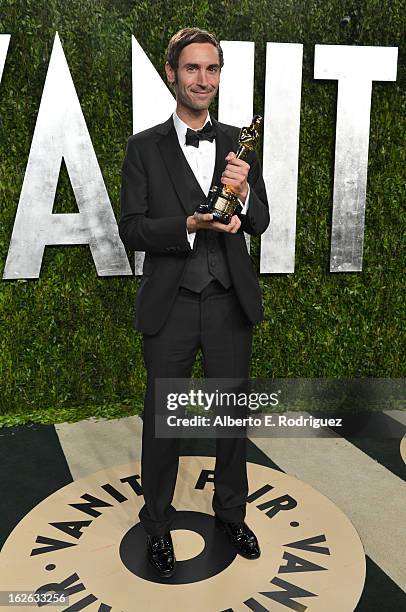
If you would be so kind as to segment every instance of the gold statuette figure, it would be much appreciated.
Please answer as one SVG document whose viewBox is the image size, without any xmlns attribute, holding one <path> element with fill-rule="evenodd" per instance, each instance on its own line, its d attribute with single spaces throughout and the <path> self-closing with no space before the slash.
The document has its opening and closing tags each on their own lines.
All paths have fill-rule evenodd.
<svg viewBox="0 0 406 612">
<path fill-rule="evenodd" d="M 228 225 L 233 215 L 241 210 L 241 205 L 236 195 L 230 186 L 226 185 L 220 186 L 212 186 L 209 192 L 206 202 L 197 208 L 197 212 L 202 213 L 209 213 L 213 214 L 213 219 L 223 224 Z M 249 127 L 242 127 L 239 138 L 239 146 L 235 156 L 240 159 L 245 160 L 258 143 L 259 137 L 258 129 L 262 122 L 262 117 L 255 114 Z"/>
</svg>

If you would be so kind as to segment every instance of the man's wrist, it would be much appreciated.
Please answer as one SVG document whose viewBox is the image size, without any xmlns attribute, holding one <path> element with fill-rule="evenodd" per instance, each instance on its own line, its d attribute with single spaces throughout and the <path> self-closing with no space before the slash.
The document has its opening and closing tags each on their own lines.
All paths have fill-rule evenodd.
<svg viewBox="0 0 406 612">
<path fill-rule="evenodd" d="M 245 189 L 243 193 L 238 194 L 238 199 L 243 203 L 245 203 L 247 197 L 249 192 L 249 189 L 247 185 L 246 191 Z"/>
<path fill-rule="evenodd" d="M 240 205 L 241 205 L 241 209 L 240 214 L 245 215 L 246 215 L 248 210 L 250 197 L 250 187 L 248 183 L 248 192 L 244 202 L 239 199 Z"/>
</svg>

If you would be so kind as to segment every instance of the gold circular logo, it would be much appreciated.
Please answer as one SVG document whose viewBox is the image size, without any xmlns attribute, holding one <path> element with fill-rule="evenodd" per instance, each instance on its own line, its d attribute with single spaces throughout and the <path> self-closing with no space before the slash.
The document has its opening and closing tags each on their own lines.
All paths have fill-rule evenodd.
<svg viewBox="0 0 406 612">
<path fill-rule="evenodd" d="M 400 454 L 404 463 L 406 464 L 406 435 L 401 439 L 400 446 Z"/>
<path fill-rule="evenodd" d="M 359 537 L 350 521 L 328 498 L 294 477 L 258 464 L 247 463 L 249 486 L 246 522 L 257 535 L 261 549 L 261 558 L 251 561 L 237 555 L 224 534 L 215 527 L 212 508 L 214 457 L 181 457 L 173 505 L 178 511 L 171 528 L 177 561 L 177 571 L 170 580 L 161 580 L 148 565 L 145 549 L 145 534 L 137 515 L 143 504 L 139 463 L 117 466 L 91 474 L 62 488 L 33 508 L 15 528 L 5 543 L 0 556 L 0 591 L 62 591 L 69 596 L 69 605 L 46 605 L 51 610 L 83 610 L 138 612 L 224 612 L 250 610 L 344 612 L 354 610 L 362 592 L 365 576 L 365 556 Z M 38 610 L 37 606 L 26 606 L 26 610 Z"/>
</svg>

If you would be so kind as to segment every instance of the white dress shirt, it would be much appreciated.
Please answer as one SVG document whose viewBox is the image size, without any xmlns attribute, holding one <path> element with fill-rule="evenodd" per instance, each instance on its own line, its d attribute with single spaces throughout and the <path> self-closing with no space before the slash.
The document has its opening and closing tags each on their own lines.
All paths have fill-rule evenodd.
<svg viewBox="0 0 406 612">
<path fill-rule="evenodd" d="M 211 142 L 207 140 L 201 140 L 198 147 L 190 146 L 186 146 L 186 132 L 189 127 L 184 121 L 180 119 L 175 111 L 173 114 L 173 120 L 180 147 L 196 179 L 207 198 L 207 196 L 212 185 L 212 180 L 215 166 L 216 150 L 215 140 Z M 246 214 L 248 207 L 250 188 L 248 185 L 248 193 L 245 203 L 241 202 L 242 208 L 242 214 Z M 187 237 L 191 247 L 193 248 L 196 232 L 187 233 Z M 202 128 L 210 119 L 209 112 L 203 123 Z M 195 131 L 198 131 L 194 128 L 189 128 Z"/>
</svg>

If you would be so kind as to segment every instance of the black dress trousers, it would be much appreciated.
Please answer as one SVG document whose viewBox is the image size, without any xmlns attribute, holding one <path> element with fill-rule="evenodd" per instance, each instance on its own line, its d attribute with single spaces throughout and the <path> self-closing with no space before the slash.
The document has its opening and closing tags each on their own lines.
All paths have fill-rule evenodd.
<svg viewBox="0 0 406 612">
<path fill-rule="evenodd" d="M 194 293 L 185 289 L 180 289 L 166 323 L 156 335 L 144 335 L 144 358 L 147 371 L 147 386 L 144 407 L 141 478 L 145 503 L 138 516 L 149 535 L 162 535 L 170 529 L 171 520 L 176 511 L 172 504 L 179 462 L 179 439 L 155 438 L 155 411 L 154 388 L 156 378 L 189 378 L 198 349 L 202 349 L 205 378 L 248 378 L 251 356 L 253 326 L 244 313 L 233 290 L 226 291 L 216 281 L 200 294 Z M 246 438 L 217 438 L 214 483 L 213 510 L 223 521 L 236 522 L 244 520 L 248 490 L 246 467 Z"/>
</svg>

